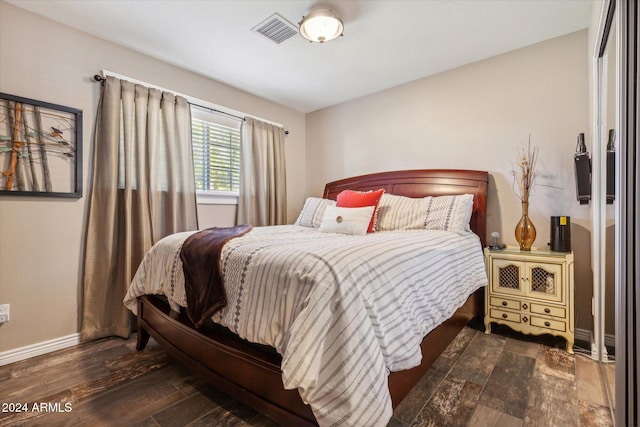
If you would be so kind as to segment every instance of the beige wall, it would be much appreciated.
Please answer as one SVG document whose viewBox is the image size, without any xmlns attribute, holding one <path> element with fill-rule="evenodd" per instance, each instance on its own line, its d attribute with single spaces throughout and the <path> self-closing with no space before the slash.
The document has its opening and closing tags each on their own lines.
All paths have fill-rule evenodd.
<svg viewBox="0 0 640 427">
<path fill-rule="evenodd" d="M 308 114 L 306 134 L 307 154 L 307 182 L 309 194 L 320 195 L 325 182 L 354 175 L 395 169 L 450 168 L 487 170 L 490 174 L 488 232 L 499 231 L 505 243 L 515 245 L 514 228 L 520 217 L 520 204 L 512 189 L 511 169 L 519 148 L 525 146 L 530 135 L 532 144 L 539 148 L 538 178 L 531 198 L 530 214 L 538 232 L 534 246 L 545 247 L 549 240 L 549 216 L 570 215 L 572 222 L 573 248 L 575 252 L 577 327 L 591 329 L 592 320 L 590 312 L 592 288 L 590 240 L 591 210 L 589 206 L 581 206 L 576 202 L 573 162 L 577 133 L 590 135 L 588 31 L 583 30 L 368 96 Z"/>
<path fill-rule="evenodd" d="M 81 292 L 81 265 L 88 184 L 91 171 L 92 134 L 100 86 L 90 81 L 91 76 L 105 69 L 253 115 L 281 123 L 290 131 L 286 141 L 289 210 L 289 217 L 292 222 L 304 200 L 305 118 L 303 114 L 176 67 L 77 31 L 0 1 L 0 92 L 26 97 L 82 109 L 84 116 L 84 182 L 85 194 L 81 199 L 69 200 L 38 198 L 0 197 L 0 303 L 11 303 L 11 321 L 0 326 L 0 352 L 73 334 L 78 331 L 79 304 Z M 200 206 L 199 212 L 205 225 L 226 225 L 236 215 L 232 207 Z"/>
</svg>

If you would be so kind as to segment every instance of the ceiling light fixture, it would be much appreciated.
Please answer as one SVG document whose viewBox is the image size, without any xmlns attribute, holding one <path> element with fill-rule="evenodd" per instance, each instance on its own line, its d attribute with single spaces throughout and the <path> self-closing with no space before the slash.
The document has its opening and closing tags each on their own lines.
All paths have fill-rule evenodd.
<svg viewBox="0 0 640 427">
<path fill-rule="evenodd" d="M 314 9 L 299 22 L 299 29 L 300 33 L 303 37 L 311 42 L 316 42 L 323 43 L 334 39 L 343 35 L 343 31 L 344 27 L 342 22 L 334 12 L 330 9 Z"/>
</svg>

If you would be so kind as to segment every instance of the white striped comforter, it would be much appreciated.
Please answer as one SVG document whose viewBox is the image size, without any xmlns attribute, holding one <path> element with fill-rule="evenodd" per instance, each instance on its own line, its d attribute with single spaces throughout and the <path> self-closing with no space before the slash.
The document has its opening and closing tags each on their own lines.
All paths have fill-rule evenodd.
<svg viewBox="0 0 640 427">
<path fill-rule="evenodd" d="M 310 405 L 320 425 L 386 426 L 393 412 L 387 384 L 388 372 L 412 368 L 421 361 L 420 343 L 426 334 L 453 314 L 473 291 L 487 284 L 480 242 L 475 234 L 459 235 L 450 232 L 417 230 L 379 232 L 361 236 L 321 233 L 317 229 L 289 225 L 270 227 L 256 227 L 248 234 L 231 240 L 223 249 L 223 268 L 228 304 L 212 318 L 249 341 L 273 346 L 282 356 L 283 385 L 289 389 L 297 388 L 303 400 Z M 179 253 L 183 241 L 191 232 L 169 235 L 151 249 L 141 264 L 131 284 L 124 302 L 135 314 L 137 297 L 144 294 L 166 294 L 173 307 L 186 305 L 182 268 Z"/>
</svg>

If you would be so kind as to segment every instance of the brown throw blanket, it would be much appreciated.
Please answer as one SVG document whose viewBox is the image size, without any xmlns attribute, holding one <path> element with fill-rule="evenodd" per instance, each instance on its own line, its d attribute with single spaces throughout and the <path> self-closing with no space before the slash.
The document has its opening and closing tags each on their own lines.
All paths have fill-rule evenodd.
<svg viewBox="0 0 640 427">
<path fill-rule="evenodd" d="M 224 307 L 227 303 L 221 267 L 221 256 L 223 247 L 230 239 L 244 235 L 251 230 L 252 225 L 240 225 L 232 227 L 224 228 L 212 227 L 193 234 L 187 238 L 183 244 L 180 255 L 182 261 L 185 280 L 185 289 L 187 300 L 187 313 L 196 327 L 200 327 L 218 310 Z"/>
</svg>

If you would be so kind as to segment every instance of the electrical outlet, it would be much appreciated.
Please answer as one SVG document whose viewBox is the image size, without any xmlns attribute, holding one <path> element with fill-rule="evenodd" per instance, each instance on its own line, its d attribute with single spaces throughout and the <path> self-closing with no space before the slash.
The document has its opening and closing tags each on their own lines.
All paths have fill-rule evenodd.
<svg viewBox="0 0 640 427">
<path fill-rule="evenodd" d="M 0 304 L 0 323 L 4 323 L 9 321 L 10 319 L 10 304 Z"/>
</svg>

